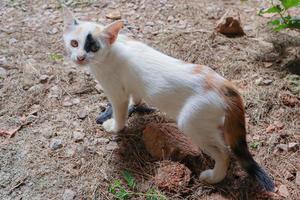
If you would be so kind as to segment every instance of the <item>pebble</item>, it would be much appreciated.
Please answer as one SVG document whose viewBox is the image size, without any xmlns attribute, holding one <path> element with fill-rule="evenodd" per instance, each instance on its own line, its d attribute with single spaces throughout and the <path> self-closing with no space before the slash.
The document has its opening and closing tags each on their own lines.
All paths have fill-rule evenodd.
<svg viewBox="0 0 300 200">
<path fill-rule="evenodd" d="M 108 144 L 110 140 L 106 138 L 98 138 L 95 140 L 95 144 Z"/>
<path fill-rule="evenodd" d="M 10 38 L 12 39 L 9 39 L 9 45 L 11 45 L 17 42 L 18 40 L 14 38 Z"/>
<path fill-rule="evenodd" d="M 43 89 L 43 85 L 39 84 L 37 84 L 32 86 L 27 90 L 34 95 L 37 95 L 41 93 Z"/>
<path fill-rule="evenodd" d="M 62 144 L 62 140 L 60 139 L 52 139 L 50 143 L 50 145 L 49 145 L 52 150 L 56 150 L 62 147 L 63 145 Z"/>
<path fill-rule="evenodd" d="M 98 93 L 102 93 L 103 91 L 103 89 L 101 85 L 100 84 L 96 84 L 95 86 L 95 90 L 96 89 Z"/>
<path fill-rule="evenodd" d="M 58 98 L 59 99 L 60 98 L 62 94 L 62 90 L 56 85 L 52 87 L 51 86 L 50 91 L 48 97 L 49 98 Z"/>
<path fill-rule="evenodd" d="M 39 78 L 40 83 L 46 83 L 49 77 L 48 75 L 41 75 Z"/>
<path fill-rule="evenodd" d="M 289 196 L 289 192 L 286 186 L 284 185 L 280 185 L 278 189 L 279 195 L 280 195 L 286 198 Z"/>
<path fill-rule="evenodd" d="M 121 19 L 121 14 L 119 10 L 114 10 L 112 11 L 107 14 L 106 13 L 106 18 L 116 20 Z"/>
<path fill-rule="evenodd" d="M 0 78 L 5 78 L 7 76 L 7 72 L 4 68 L 0 67 Z"/>
<path fill-rule="evenodd" d="M 299 144 L 295 142 L 290 142 L 292 143 L 288 143 L 288 148 L 287 146 L 288 150 L 289 151 L 293 151 L 294 152 L 298 150 L 299 148 Z"/>
<path fill-rule="evenodd" d="M 86 135 L 82 132 L 76 131 L 73 133 L 73 138 L 75 142 L 78 142 L 83 141 L 83 140 L 85 136 Z"/>
<path fill-rule="evenodd" d="M 112 141 L 111 142 L 110 141 L 108 145 L 107 143 L 106 150 L 110 151 L 113 150 L 115 150 L 118 146 L 118 144 L 116 142 Z"/>
<path fill-rule="evenodd" d="M 277 148 L 283 151 L 288 151 L 288 145 L 286 144 L 279 144 L 278 143 Z"/>
<path fill-rule="evenodd" d="M 263 80 L 263 84 L 265 85 L 269 85 L 274 81 L 270 79 L 266 79 L 268 80 Z"/>
<path fill-rule="evenodd" d="M 86 118 L 88 114 L 86 110 L 84 109 L 80 110 L 77 114 L 79 119 L 85 119 Z"/>
<path fill-rule="evenodd" d="M 63 196 L 63 200 L 71 200 L 75 199 L 76 195 L 76 192 L 73 191 L 69 189 L 66 189 L 64 192 Z"/>
</svg>

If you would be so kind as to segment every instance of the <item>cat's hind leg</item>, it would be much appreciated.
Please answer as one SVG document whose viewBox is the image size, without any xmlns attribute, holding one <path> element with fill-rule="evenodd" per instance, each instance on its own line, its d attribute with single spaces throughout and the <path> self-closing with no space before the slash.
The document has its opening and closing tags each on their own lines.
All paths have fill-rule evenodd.
<svg viewBox="0 0 300 200">
<path fill-rule="evenodd" d="M 223 138 L 222 131 L 219 127 L 223 125 L 224 117 L 224 110 L 222 104 L 222 100 L 216 94 L 213 93 L 205 95 L 206 96 L 193 97 L 187 101 L 180 113 L 178 120 L 178 128 L 191 138 L 193 142 L 201 148 L 204 153 L 208 154 L 215 162 L 214 168 L 203 171 L 200 176 L 200 179 L 207 182 L 212 184 L 217 183 L 221 181 L 225 178 L 229 164 L 229 158 L 228 151 Z"/>
</svg>

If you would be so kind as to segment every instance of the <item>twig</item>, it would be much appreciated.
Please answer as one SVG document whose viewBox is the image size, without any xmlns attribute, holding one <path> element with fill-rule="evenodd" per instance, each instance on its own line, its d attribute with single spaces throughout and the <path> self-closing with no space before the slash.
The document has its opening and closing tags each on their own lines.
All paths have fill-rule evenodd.
<svg viewBox="0 0 300 200">
<path fill-rule="evenodd" d="M 25 182 L 28 177 L 27 175 L 26 177 L 19 181 L 18 182 L 12 189 L 9 189 L 11 190 L 7 193 L 10 194 L 13 192 L 13 191 L 21 186 L 25 185 Z"/>
</svg>

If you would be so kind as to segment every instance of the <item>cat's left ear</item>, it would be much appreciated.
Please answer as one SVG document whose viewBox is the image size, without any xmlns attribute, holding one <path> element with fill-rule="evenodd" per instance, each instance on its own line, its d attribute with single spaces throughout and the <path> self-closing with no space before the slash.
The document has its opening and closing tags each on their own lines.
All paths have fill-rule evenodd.
<svg viewBox="0 0 300 200">
<path fill-rule="evenodd" d="M 78 25 L 78 21 L 74 16 L 72 12 L 65 6 L 63 6 L 63 10 L 64 24 L 64 31 L 66 32 L 71 29 L 72 29 L 73 26 Z"/>
<path fill-rule="evenodd" d="M 112 23 L 105 27 L 103 31 L 104 35 L 104 36 L 107 40 L 110 45 L 114 43 L 116 40 L 118 36 L 119 31 L 124 27 L 124 21 L 120 20 L 116 21 Z"/>
</svg>

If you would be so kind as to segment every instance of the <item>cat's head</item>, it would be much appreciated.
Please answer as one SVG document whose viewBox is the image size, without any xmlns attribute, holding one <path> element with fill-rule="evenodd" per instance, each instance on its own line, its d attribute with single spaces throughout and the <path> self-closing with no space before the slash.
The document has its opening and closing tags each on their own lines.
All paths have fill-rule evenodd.
<svg viewBox="0 0 300 200">
<path fill-rule="evenodd" d="M 69 53 L 72 60 L 76 63 L 80 65 L 84 65 L 89 63 L 93 61 L 95 56 L 97 56 L 97 60 L 104 58 L 107 54 L 111 46 L 116 41 L 119 31 L 123 28 L 124 24 L 123 21 L 116 21 L 106 26 L 105 26 L 91 22 L 81 21 L 75 18 L 71 11 L 64 6 L 63 16 L 64 14 L 64 32 L 63 36 L 67 52 Z"/>
</svg>

